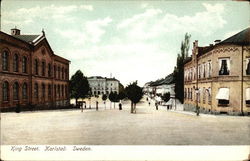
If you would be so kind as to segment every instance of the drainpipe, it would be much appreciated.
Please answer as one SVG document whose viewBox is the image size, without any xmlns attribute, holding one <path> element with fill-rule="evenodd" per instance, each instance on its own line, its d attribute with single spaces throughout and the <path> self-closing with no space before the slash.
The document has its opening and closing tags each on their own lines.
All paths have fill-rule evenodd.
<svg viewBox="0 0 250 161">
<path fill-rule="evenodd" d="M 243 105 L 243 74 L 244 70 L 243 63 L 243 44 L 242 47 L 242 65 L 241 78 L 241 112 L 242 116 L 244 116 Z"/>
</svg>

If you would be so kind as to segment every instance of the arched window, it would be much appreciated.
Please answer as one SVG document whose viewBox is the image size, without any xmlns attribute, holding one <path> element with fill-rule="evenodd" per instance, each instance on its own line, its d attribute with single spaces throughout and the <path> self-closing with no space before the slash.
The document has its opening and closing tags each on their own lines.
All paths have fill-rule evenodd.
<svg viewBox="0 0 250 161">
<path fill-rule="evenodd" d="M 68 97 L 67 94 L 68 94 L 67 91 L 67 86 L 65 84 L 65 93 L 66 99 Z"/>
<path fill-rule="evenodd" d="M 58 98 L 60 98 L 60 85 L 58 85 Z"/>
<path fill-rule="evenodd" d="M 49 83 L 48 88 L 48 97 L 50 100 L 51 96 L 51 85 Z"/>
<path fill-rule="evenodd" d="M 2 55 L 2 70 L 4 71 L 8 71 L 9 65 L 8 61 L 9 59 L 9 53 L 6 51 L 4 51 Z"/>
<path fill-rule="evenodd" d="M 64 87 L 65 86 L 61 85 L 61 92 L 62 90 L 61 94 L 62 92 L 62 97 L 64 97 Z"/>
<path fill-rule="evenodd" d="M 60 79 L 60 72 L 61 68 L 59 66 L 58 68 L 58 79 Z"/>
<path fill-rule="evenodd" d="M 34 91 L 35 98 L 38 98 L 38 84 L 36 83 L 35 82 Z"/>
<path fill-rule="evenodd" d="M 19 85 L 16 81 L 13 86 L 13 98 L 14 100 L 18 100 L 19 98 Z"/>
<path fill-rule="evenodd" d="M 22 97 L 23 99 L 27 99 L 27 83 L 24 83 L 22 87 Z"/>
<path fill-rule="evenodd" d="M 18 55 L 16 54 L 14 54 L 13 63 L 13 70 L 14 72 L 18 72 L 18 66 L 19 68 L 18 63 Z"/>
<path fill-rule="evenodd" d="M 42 98 L 45 98 L 45 84 L 42 84 Z"/>
<path fill-rule="evenodd" d="M 24 55 L 22 61 L 22 71 L 23 73 L 27 73 L 27 59 Z"/>
<path fill-rule="evenodd" d="M 56 98 L 57 97 L 56 86 L 55 84 L 54 86 L 54 97 Z"/>
<path fill-rule="evenodd" d="M 62 79 L 64 79 L 64 68 L 62 66 Z"/>
<path fill-rule="evenodd" d="M 56 74 L 56 69 L 57 71 L 56 65 L 54 65 L 54 77 L 55 79 L 57 75 Z"/>
<path fill-rule="evenodd" d="M 34 64 L 35 70 L 35 74 L 38 75 L 38 60 L 36 58 L 34 63 L 36 64 Z"/>
<path fill-rule="evenodd" d="M 45 62 L 42 62 L 42 76 L 45 76 Z"/>
<path fill-rule="evenodd" d="M 9 99 L 9 83 L 6 81 L 5 81 L 2 86 L 2 91 L 3 101 L 8 101 Z"/>
<path fill-rule="evenodd" d="M 48 67 L 48 77 L 51 77 L 51 64 L 49 62 Z"/>
</svg>

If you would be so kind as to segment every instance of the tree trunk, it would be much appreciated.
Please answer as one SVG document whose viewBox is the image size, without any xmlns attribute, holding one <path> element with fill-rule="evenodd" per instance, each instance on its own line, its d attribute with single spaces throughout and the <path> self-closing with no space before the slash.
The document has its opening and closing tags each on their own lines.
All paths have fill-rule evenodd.
<svg viewBox="0 0 250 161">
<path fill-rule="evenodd" d="M 115 101 L 114 103 L 114 110 L 115 108 Z"/>
<path fill-rule="evenodd" d="M 136 114 L 136 102 L 134 105 L 134 111 Z"/>
<path fill-rule="evenodd" d="M 131 100 L 131 113 L 133 113 L 133 102 Z"/>
</svg>

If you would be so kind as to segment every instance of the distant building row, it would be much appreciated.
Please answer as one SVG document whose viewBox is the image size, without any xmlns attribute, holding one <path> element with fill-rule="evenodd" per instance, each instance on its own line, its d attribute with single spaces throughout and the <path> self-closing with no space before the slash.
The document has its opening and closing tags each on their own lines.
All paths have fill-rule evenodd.
<svg viewBox="0 0 250 161">
<path fill-rule="evenodd" d="M 239 114 L 241 113 L 250 114 L 250 28 L 248 28 L 223 41 L 209 46 L 202 47 L 198 46 L 198 40 L 193 43 L 192 57 L 188 58 L 184 66 L 184 110 L 194 110 L 198 107 L 204 112 L 220 113 Z"/>
<path fill-rule="evenodd" d="M 171 74 L 165 77 L 165 78 L 154 81 L 149 82 L 144 85 L 143 89 L 144 93 L 145 93 L 152 96 L 161 95 L 162 95 L 168 92 L 170 93 L 171 98 L 174 98 L 175 96 L 175 83 L 174 81 L 173 74 Z"/>
<path fill-rule="evenodd" d="M 21 35 L 20 30 L 15 28 L 11 30 L 11 35 L 5 33 L 0 31 L 0 101 L 0 107 L 3 108 L 13 107 L 18 104 L 23 105 L 67 105 L 69 102 L 69 93 L 68 89 L 69 85 L 69 60 L 55 55 L 46 38 L 44 32 L 40 35 Z"/>
<path fill-rule="evenodd" d="M 102 95 L 104 94 L 109 95 L 111 92 L 119 94 L 119 81 L 117 79 L 113 78 L 109 78 L 98 76 L 94 76 L 92 77 L 88 77 L 88 81 L 90 86 L 90 90 L 92 95 Z"/>
</svg>

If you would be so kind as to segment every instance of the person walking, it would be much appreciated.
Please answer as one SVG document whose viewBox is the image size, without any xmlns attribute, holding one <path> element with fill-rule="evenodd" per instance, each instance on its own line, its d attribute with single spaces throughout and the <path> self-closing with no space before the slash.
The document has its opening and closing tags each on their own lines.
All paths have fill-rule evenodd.
<svg viewBox="0 0 250 161">
<path fill-rule="evenodd" d="M 158 104 L 156 100 L 155 105 L 157 111 L 158 109 Z"/>
<path fill-rule="evenodd" d="M 96 101 L 96 111 L 98 111 L 98 101 Z"/>
</svg>

